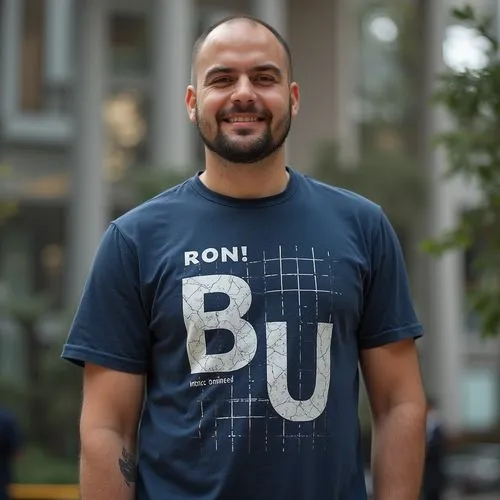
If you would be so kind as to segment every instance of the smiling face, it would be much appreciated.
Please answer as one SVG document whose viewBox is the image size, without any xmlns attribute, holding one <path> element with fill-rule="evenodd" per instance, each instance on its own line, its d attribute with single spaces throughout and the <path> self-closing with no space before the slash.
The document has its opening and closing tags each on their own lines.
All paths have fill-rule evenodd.
<svg viewBox="0 0 500 500">
<path fill-rule="evenodd" d="M 256 163 L 281 149 L 290 129 L 292 118 L 297 114 L 299 97 L 297 84 L 289 82 L 289 65 L 284 48 L 268 29 L 251 21 L 239 19 L 220 25 L 208 35 L 199 52 L 195 64 L 196 86 L 187 87 L 186 102 L 190 118 L 196 125 L 207 149 L 230 163 Z"/>
</svg>

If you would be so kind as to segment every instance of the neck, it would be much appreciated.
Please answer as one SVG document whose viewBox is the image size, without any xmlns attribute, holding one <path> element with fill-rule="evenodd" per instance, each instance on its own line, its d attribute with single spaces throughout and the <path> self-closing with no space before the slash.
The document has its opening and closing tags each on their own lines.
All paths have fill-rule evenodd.
<svg viewBox="0 0 500 500">
<path fill-rule="evenodd" d="M 206 164 L 204 172 L 200 175 L 200 179 L 207 188 L 220 194 L 234 198 L 249 199 L 269 197 L 283 192 L 288 184 L 289 176 L 285 164 L 284 151 L 282 147 L 277 152 L 260 162 L 249 164 L 233 164 L 222 159 L 209 150 L 206 154 Z"/>
</svg>

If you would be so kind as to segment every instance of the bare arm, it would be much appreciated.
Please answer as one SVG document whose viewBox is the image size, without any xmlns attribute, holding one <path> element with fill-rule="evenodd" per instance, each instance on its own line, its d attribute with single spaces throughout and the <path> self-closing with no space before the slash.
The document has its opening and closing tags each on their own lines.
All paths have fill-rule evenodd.
<svg viewBox="0 0 500 500">
<path fill-rule="evenodd" d="M 136 445 L 137 429 L 144 393 L 144 376 L 114 371 L 91 364 L 87 364 L 84 370 L 84 386 L 80 428 L 81 449 L 80 480 L 81 500 L 133 500 L 135 496 L 136 457 Z"/>
<path fill-rule="evenodd" d="M 426 403 L 421 378 L 417 351 L 413 340 L 405 340 L 384 346 L 361 351 L 361 365 L 368 393 L 372 413 L 373 429 L 372 467 L 374 487 L 374 500 L 418 500 L 420 492 L 425 452 L 425 421 Z"/>
</svg>

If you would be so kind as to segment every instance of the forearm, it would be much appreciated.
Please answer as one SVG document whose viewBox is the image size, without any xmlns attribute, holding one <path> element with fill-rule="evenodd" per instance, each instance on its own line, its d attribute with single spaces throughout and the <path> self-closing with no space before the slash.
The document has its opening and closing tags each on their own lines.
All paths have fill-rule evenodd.
<svg viewBox="0 0 500 500">
<path fill-rule="evenodd" d="M 115 432 L 105 429 L 96 429 L 85 433 L 82 437 L 80 472 L 80 488 L 81 500 L 135 500 L 135 480 L 136 474 L 135 451 L 135 443 L 125 439 Z"/>
<path fill-rule="evenodd" d="M 393 408 L 384 415 L 377 418 L 374 423 L 373 432 L 372 467 L 374 494 L 374 500 L 418 500 L 420 492 L 425 454 L 425 410 L 421 405 L 410 403 L 404 403 Z"/>
</svg>

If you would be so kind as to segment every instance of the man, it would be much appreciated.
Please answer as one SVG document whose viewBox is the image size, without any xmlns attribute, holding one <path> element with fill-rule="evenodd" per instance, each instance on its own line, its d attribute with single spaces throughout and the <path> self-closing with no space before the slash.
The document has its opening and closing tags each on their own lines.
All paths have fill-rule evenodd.
<svg viewBox="0 0 500 500">
<path fill-rule="evenodd" d="M 292 64 L 288 45 L 274 29 L 259 20 L 241 16 L 226 19 L 204 33 L 194 47 L 191 85 L 186 90 L 188 118 L 197 126 L 206 148 L 205 171 L 115 220 L 105 232 L 62 356 L 85 366 L 81 432 L 81 499 L 160 500 L 180 499 L 229 500 L 361 500 L 366 498 L 358 422 L 358 360 L 366 379 L 374 421 L 374 484 L 376 500 L 417 500 L 420 486 L 425 442 L 425 405 L 414 339 L 422 334 L 411 303 L 403 261 L 396 236 L 380 208 L 360 196 L 316 182 L 285 166 L 284 142 L 299 108 L 299 87 L 292 79 Z"/>
<path fill-rule="evenodd" d="M 445 480 L 444 465 L 446 440 L 442 422 L 435 401 L 429 398 L 428 403 L 426 426 L 427 443 L 424 472 L 423 490 L 425 500 L 440 500 L 443 496 L 445 488 Z"/>
<path fill-rule="evenodd" d="M 9 500 L 8 488 L 12 481 L 12 469 L 15 458 L 19 451 L 21 444 L 20 433 L 15 419 L 11 413 L 0 407 L 0 500 Z"/>
</svg>

